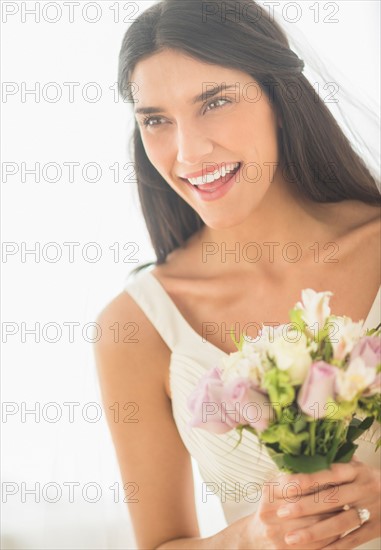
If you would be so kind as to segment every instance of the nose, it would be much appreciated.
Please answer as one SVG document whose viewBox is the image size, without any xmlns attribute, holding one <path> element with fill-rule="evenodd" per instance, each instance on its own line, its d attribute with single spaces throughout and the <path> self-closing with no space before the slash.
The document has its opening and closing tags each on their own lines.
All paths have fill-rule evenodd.
<svg viewBox="0 0 381 550">
<path fill-rule="evenodd" d="M 182 164 L 195 165 L 199 164 L 205 156 L 209 156 L 213 150 L 213 144 L 210 138 L 194 124 L 187 123 L 186 125 L 182 126 L 178 125 L 177 138 L 177 161 Z"/>
</svg>

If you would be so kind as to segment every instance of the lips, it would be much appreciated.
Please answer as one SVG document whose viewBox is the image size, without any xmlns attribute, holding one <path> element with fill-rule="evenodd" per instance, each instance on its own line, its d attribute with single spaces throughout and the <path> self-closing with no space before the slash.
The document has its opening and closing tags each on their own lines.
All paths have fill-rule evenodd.
<svg viewBox="0 0 381 550">
<path fill-rule="evenodd" d="M 233 173 L 227 174 L 212 183 L 200 185 L 200 186 L 193 185 L 187 180 L 183 180 L 185 184 L 197 198 L 202 200 L 204 202 L 209 203 L 224 197 L 239 180 L 239 174 L 242 164 L 240 163 L 238 168 Z"/>
<path fill-rule="evenodd" d="M 228 173 L 220 178 L 211 183 L 205 183 L 201 185 L 196 185 L 193 187 L 195 187 L 201 192 L 211 192 L 216 190 L 220 187 L 229 182 L 239 170 L 241 165 L 239 164 L 237 168 L 232 172 Z"/>
<path fill-rule="evenodd" d="M 241 163 L 235 162 L 236 163 L 223 164 L 219 165 L 217 170 L 215 167 L 211 167 L 197 173 L 194 173 L 181 178 L 182 180 L 196 188 L 202 190 L 212 190 L 229 181 L 233 175 L 237 173 L 241 167 Z"/>
</svg>

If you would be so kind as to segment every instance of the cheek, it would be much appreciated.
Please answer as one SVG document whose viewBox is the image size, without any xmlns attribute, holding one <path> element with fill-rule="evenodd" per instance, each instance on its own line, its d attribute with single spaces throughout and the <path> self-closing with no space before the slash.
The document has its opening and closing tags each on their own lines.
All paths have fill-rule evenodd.
<svg viewBox="0 0 381 550">
<path fill-rule="evenodd" d="M 278 145 L 277 126 L 273 119 L 272 118 L 261 121 L 246 121 L 242 127 L 243 131 L 242 130 L 243 137 L 239 135 L 235 136 L 237 140 L 239 139 L 244 142 L 248 153 L 249 160 L 262 164 L 266 162 L 273 162 L 278 160 Z"/>
<path fill-rule="evenodd" d="M 172 166 L 173 168 L 173 158 L 170 154 L 168 146 L 163 145 L 163 141 L 156 137 L 151 139 L 144 139 L 142 136 L 142 142 L 147 156 L 150 162 L 165 181 L 168 186 L 172 187 L 176 191 L 175 187 L 169 182 Z"/>
<path fill-rule="evenodd" d="M 277 151 L 277 123 L 270 108 L 258 109 L 252 109 L 244 108 L 234 112 L 234 116 L 228 117 L 217 125 L 213 134 L 217 136 L 217 143 L 224 144 L 228 149 L 233 144 L 238 149 L 249 150 L 251 158 L 258 153 L 261 157 L 264 152 L 271 154 Z"/>
<path fill-rule="evenodd" d="M 163 146 L 163 140 L 160 140 L 160 138 L 152 136 L 145 136 L 141 135 L 142 142 L 147 156 L 152 165 L 162 174 L 163 171 L 165 171 L 166 161 L 166 152 L 169 150 Z"/>
</svg>

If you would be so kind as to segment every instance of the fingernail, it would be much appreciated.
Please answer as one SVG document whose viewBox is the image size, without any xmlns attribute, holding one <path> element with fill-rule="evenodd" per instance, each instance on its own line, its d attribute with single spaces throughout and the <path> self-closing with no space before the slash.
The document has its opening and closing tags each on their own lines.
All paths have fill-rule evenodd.
<svg viewBox="0 0 381 550">
<path fill-rule="evenodd" d="M 287 507 L 280 507 L 277 511 L 277 516 L 280 517 L 285 517 L 290 515 L 290 509 Z"/>
<path fill-rule="evenodd" d="M 287 535 L 285 536 L 285 540 L 286 544 L 294 544 L 299 542 L 300 538 L 297 534 L 290 534 L 292 535 Z"/>
</svg>

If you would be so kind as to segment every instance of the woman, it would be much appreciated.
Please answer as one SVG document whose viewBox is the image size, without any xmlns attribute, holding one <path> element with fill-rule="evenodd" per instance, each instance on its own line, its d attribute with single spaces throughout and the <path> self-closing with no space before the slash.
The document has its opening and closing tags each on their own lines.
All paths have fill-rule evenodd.
<svg viewBox="0 0 381 550">
<path fill-rule="evenodd" d="M 187 398 L 203 373 L 226 354 L 236 350 L 228 334 L 230 326 L 255 338 L 255 324 L 285 323 L 303 288 L 333 291 L 332 312 L 375 327 L 379 320 L 380 280 L 380 195 L 376 182 L 302 72 L 304 63 L 296 56 L 279 26 L 255 2 L 180 0 L 163 0 L 143 13 L 127 31 L 121 50 L 119 84 L 122 95 L 133 103 L 135 115 L 134 150 L 140 202 L 157 259 L 153 271 L 139 271 L 123 292 L 104 309 L 97 321 L 106 330 L 116 323 L 135 330 L 120 343 L 104 337 L 95 347 L 105 409 L 111 411 L 115 402 L 135 404 L 136 415 L 116 424 L 110 411 L 109 423 L 119 461 L 139 548 L 181 549 L 185 548 L 283 549 L 380 548 L 380 473 L 373 435 L 362 440 L 354 461 L 315 474 L 278 477 L 274 464 L 251 435 L 233 452 L 235 441 L 228 434 L 216 435 L 188 427 Z M 229 526 L 213 536 L 201 539 L 196 516 L 190 454 L 198 461 L 206 493 L 219 495 Z M 301 492 L 296 502 L 285 498 L 284 487 L 295 481 Z M 257 499 L 252 485 L 262 488 Z M 280 509 L 291 503 L 288 516 Z M 337 485 L 333 499 L 329 483 Z"/>
</svg>

